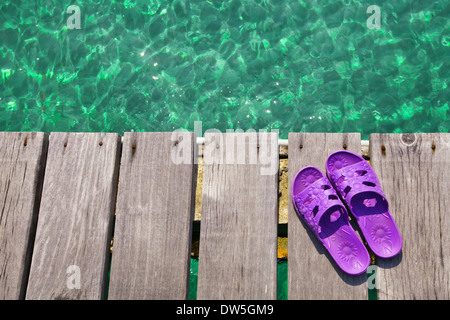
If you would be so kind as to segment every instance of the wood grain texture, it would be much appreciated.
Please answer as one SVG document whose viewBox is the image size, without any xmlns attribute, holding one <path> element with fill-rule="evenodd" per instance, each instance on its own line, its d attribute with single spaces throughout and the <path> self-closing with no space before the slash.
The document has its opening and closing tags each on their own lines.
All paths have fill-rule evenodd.
<svg viewBox="0 0 450 320">
<path fill-rule="evenodd" d="M 345 273 L 339 268 L 322 244 L 310 229 L 298 216 L 293 206 L 291 194 L 289 191 L 288 226 L 288 298 L 292 300 L 303 299 L 368 299 L 366 280 L 367 276 L 363 274 L 359 276 L 352 276 Z M 325 163 L 327 158 L 332 152 L 345 149 L 360 154 L 361 150 L 360 133 L 350 133 L 346 134 L 336 133 L 289 133 L 289 152 L 288 156 L 289 168 L 289 190 L 290 192 L 293 180 L 298 171 L 309 165 L 317 166 L 325 175 Z"/>
<path fill-rule="evenodd" d="M 48 156 L 33 254 L 26 299 L 104 299 L 109 253 L 109 244 L 111 235 L 120 151 L 120 135 L 113 133 L 50 133 Z M 79 269 L 80 281 L 78 290 L 76 279 L 72 277 L 77 275 L 76 270 L 69 268 L 76 265 Z"/>
<path fill-rule="evenodd" d="M 10 132 L 0 132 L 0 300 L 15 300 L 24 298 L 31 258 L 32 247 L 34 239 L 37 218 L 38 214 L 44 168 L 48 143 L 48 135 L 44 133 Z"/>
<path fill-rule="evenodd" d="M 371 134 L 370 139 L 370 150 L 371 164 L 376 172 L 388 200 L 390 211 L 396 222 L 402 235 L 403 243 L 403 248 L 400 254 L 390 259 L 377 259 L 378 270 L 376 276 L 378 283 L 378 299 L 437 299 L 448 300 L 450 296 L 450 198 L 450 133 L 427 133 L 425 134 Z"/>
<path fill-rule="evenodd" d="M 193 160 L 195 139 L 193 133 L 180 132 L 176 133 L 124 133 L 123 148 L 120 172 L 111 272 L 109 299 L 187 299 L 188 292 L 190 261 L 190 249 L 194 203 L 196 168 Z"/>
<path fill-rule="evenodd" d="M 202 223 L 200 241 L 197 299 L 277 299 L 277 254 L 278 188 L 278 156 L 277 133 L 270 133 L 264 137 L 259 133 L 230 133 L 222 134 L 206 133 L 205 138 L 205 148 L 203 174 Z M 235 141 L 233 150 L 231 141 Z M 274 164 L 274 170 L 268 168 Z"/>
</svg>

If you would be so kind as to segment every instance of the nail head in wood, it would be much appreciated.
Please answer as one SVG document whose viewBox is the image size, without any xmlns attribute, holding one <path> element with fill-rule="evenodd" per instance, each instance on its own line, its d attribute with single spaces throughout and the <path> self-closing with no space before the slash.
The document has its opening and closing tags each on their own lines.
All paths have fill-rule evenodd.
<svg viewBox="0 0 450 320">
<path fill-rule="evenodd" d="M 381 145 L 381 147 L 382 155 L 386 155 L 386 147 L 383 145 Z"/>
</svg>

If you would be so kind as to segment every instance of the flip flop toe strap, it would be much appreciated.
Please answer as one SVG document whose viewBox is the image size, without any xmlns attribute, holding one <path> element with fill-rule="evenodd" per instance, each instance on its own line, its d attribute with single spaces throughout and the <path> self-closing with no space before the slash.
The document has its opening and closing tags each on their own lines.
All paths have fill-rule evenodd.
<svg viewBox="0 0 450 320">
<path fill-rule="evenodd" d="M 341 169 L 333 171 L 330 175 L 330 179 L 338 192 L 350 207 L 352 197 L 359 193 L 369 191 L 379 193 L 384 199 L 385 196 L 377 177 L 371 166 L 365 161 L 361 161 L 352 165 L 346 166 Z M 376 205 L 369 200 L 365 205 L 369 207 Z"/>
</svg>

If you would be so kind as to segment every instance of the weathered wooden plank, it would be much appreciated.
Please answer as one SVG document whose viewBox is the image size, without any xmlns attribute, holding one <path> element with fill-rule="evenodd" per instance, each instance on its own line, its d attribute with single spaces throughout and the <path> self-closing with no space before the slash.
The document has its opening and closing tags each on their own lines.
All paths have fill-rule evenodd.
<svg viewBox="0 0 450 320">
<path fill-rule="evenodd" d="M 205 140 L 203 190 L 198 279 L 197 299 L 277 299 L 277 264 L 278 176 L 278 135 L 274 133 L 225 133 L 206 133 Z"/>
<path fill-rule="evenodd" d="M 378 299 L 439 299 L 448 300 L 450 296 L 450 211 L 450 133 L 427 133 L 425 134 L 371 134 L 370 139 L 370 150 L 371 164 L 376 172 L 388 200 L 391 213 L 395 220 L 402 235 L 403 243 L 402 253 L 391 259 L 377 259 L 378 270 L 376 275 L 378 288 Z"/>
<path fill-rule="evenodd" d="M 125 133 L 124 138 L 120 174 L 110 282 L 109 299 L 186 299 L 188 294 L 190 259 L 190 247 L 194 206 L 196 167 L 194 163 L 194 134 L 187 132 L 169 133 Z"/>
<path fill-rule="evenodd" d="M 109 255 L 108 251 L 111 237 L 120 150 L 120 135 L 113 133 L 50 133 L 48 156 L 33 254 L 26 299 L 100 299 L 104 298 Z"/>
<path fill-rule="evenodd" d="M 15 300 L 24 298 L 30 264 L 31 255 L 41 194 L 42 182 L 48 143 L 48 135 L 44 133 L 10 132 L 0 132 L 0 299 Z"/>
<path fill-rule="evenodd" d="M 367 299 L 368 294 L 366 282 L 367 276 L 363 274 L 359 276 L 352 276 L 345 273 L 338 267 L 327 251 L 309 228 L 298 216 L 293 205 L 290 191 L 289 193 L 288 226 L 288 298 L 293 300 L 298 299 Z M 357 153 L 361 153 L 361 142 L 359 133 L 289 133 L 289 152 L 288 156 L 289 168 L 289 191 L 291 190 L 291 186 L 296 173 L 304 167 L 310 165 L 316 166 L 325 173 L 325 163 L 329 154 L 335 151 L 345 149 Z"/>
</svg>

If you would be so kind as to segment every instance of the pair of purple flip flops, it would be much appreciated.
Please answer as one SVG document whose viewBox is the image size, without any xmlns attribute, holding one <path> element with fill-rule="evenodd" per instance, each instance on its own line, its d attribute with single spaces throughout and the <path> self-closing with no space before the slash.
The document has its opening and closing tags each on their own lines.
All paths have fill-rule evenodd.
<svg viewBox="0 0 450 320">
<path fill-rule="evenodd" d="M 389 211 L 388 203 L 375 173 L 369 164 L 361 156 L 351 152 L 342 150 L 332 153 L 326 161 L 326 176 L 318 168 L 311 166 L 305 167 L 297 173 L 292 184 L 292 198 L 296 211 L 323 244 L 340 268 L 348 274 L 356 275 L 365 272 L 370 264 L 370 256 L 364 245 L 349 223 L 347 208 L 355 218 L 368 245 L 376 256 L 387 258 L 393 257 L 401 251 L 402 245 L 402 239 L 398 228 Z"/>
</svg>

